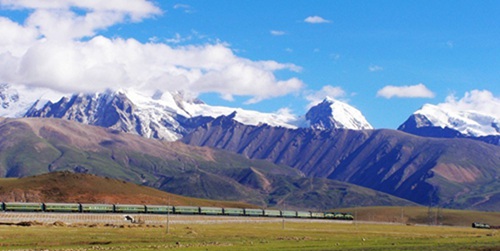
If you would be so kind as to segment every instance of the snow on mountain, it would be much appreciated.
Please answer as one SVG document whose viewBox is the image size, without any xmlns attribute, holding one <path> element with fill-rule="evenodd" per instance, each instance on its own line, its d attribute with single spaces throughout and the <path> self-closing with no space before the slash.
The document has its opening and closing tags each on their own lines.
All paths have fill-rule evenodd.
<svg viewBox="0 0 500 251">
<path fill-rule="evenodd" d="M 2 83 L 0 86 L 0 117 L 11 117 L 13 118 L 22 117 L 26 112 L 29 109 L 34 105 L 36 105 L 59 99 L 63 94 L 48 89 L 38 88 L 29 88 L 21 86 L 14 88 L 10 85 L 6 83 Z M 36 101 L 40 101 L 36 103 Z"/>
<path fill-rule="evenodd" d="M 149 138 L 154 138 L 171 141 L 177 140 L 185 134 L 185 129 L 178 120 L 176 112 L 159 106 L 154 109 L 150 107 L 143 107 L 137 106 L 127 97 L 128 93 L 120 90 L 115 92 L 107 91 L 107 92 L 91 94 L 75 94 L 69 97 L 64 97 L 54 103 L 49 101 L 41 107 L 39 106 L 30 108 L 24 116 L 29 117 L 40 117 L 59 118 L 76 121 L 81 123 L 109 128 L 130 133 L 134 133 Z"/>
<path fill-rule="evenodd" d="M 236 113 L 235 120 L 248 125 L 256 125 L 264 123 L 274 126 L 281 126 L 289 128 L 295 128 L 289 121 L 293 121 L 295 117 L 284 112 L 280 113 L 263 113 L 241 109 L 208 105 L 196 99 L 187 99 L 180 93 L 156 93 L 152 96 L 148 96 L 132 89 L 113 91 L 91 94 L 77 94 L 65 97 L 56 102 L 49 101 L 43 105 L 37 103 L 23 115 L 27 117 L 51 117 L 72 120 L 82 123 L 115 129 L 126 132 L 133 133 L 149 138 L 155 138 L 170 141 L 178 140 L 195 128 L 219 116 Z"/>
<path fill-rule="evenodd" d="M 345 129 L 358 130 L 373 129 L 373 128 L 359 110 L 343 102 L 328 97 L 320 103 L 310 109 L 306 115 L 306 119 L 312 128 L 321 130 L 330 129 Z"/>
<path fill-rule="evenodd" d="M 202 116 L 215 118 L 224 115 L 228 115 L 236 112 L 235 120 L 247 125 L 252 125 L 267 124 L 273 126 L 278 126 L 290 128 L 297 128 L 294 124 L 296 117 L 293 115 L 285 111 L 274 113 L 266 113 L 239 108 L 235 108 L 219 106 L 211 106 L 197 99 L 191 100 L 186 98 L 180 93 L 170 93 L 168 92 L 155 94 L 153 98 L 146 96 L 131 90 L 126 91 L 126 96 L 136 105 L 138 110 L 145 111 L 153 111 L 157 112 L 166 111 L 178 114 L 187 118 L 192 118 Z"/>
<path fill-rule="evenodd" d="M 266 113 L 236 108 L 208 105 L 197 99 L 186 98 L 182 93 L 158 92 L 152 95 L 146 95 L 137 90 L 131 89 L 89 94 L 76 94 L 63 96 L 63 94 L 41 89 L 36 90 L 23 87 L 14 88 L 5 84 L 0 86 L 0 116 L 9 117 L 46 117 L 59 118 L 76 121 L 81 123 L 105 127 L 135 134 L 150 138 L 155 138 L 170 141 L 178 140 L 199 126 L 223 115 L 227 116 L 231 114 L 233 119 L 247 125 L 254 125 L 267 124 L 271 126 L 295 129 L 299 127 L 311 127 L 317 129 L 326 129 L 339 128 L 359 130 L 364 129 L 373 129 L 358 110 L 344 103 L 331 99 L 327 99 L 310 110 L 305 117 L 297 117 L 285 109 L 272 113 Z M 307 119 L 308 123 L 303 122 Z"/>
<path fill-rule="evenodd" d="M 478 111 L 471 110 L 461 111 L 456 111 L 435 105 L 427 104 L 420 109 L 413 113 L 414 114 L 397 129 L 405 131 L 410 131 L 421 128 L 429 128 L 434 127 L 450 129 L 457 131 L 464 136 L 475 137 L 494 135 L 500 135 L 500 118 Z"/>
</svg>

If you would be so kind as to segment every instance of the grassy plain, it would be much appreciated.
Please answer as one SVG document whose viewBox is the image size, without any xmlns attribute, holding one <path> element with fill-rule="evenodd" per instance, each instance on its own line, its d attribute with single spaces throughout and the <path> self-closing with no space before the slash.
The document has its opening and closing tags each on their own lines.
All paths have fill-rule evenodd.
<svg viewBox="0 0 500 251">
<path fill-rule="evenodd" d="M 500 250 L 500 233 L 496 230 L 485 230 L 460 227 L 359 224 L 328 223 L 311 221 L 299 222 L 279 221 L 260 223 L 251 222 L 245 223 L 194 224 L 180 224 L 170 225 L 168 235 L 165 227 L 142 226 L 138 225 L 128 226 L 33 226 L 29 227 L 11 226 L 0 226 L 0 250 L 14 250 L 18 249 L 29 250 L 164 250 L 168 249 L 179 250 Z"/>
<path fill-rule="evenodd" d="M 387 222 L 409 224 L 425 224 L 449 226 L 462 226 L 466 227 L 471 226 L 471 223 L 476 222 L 486 223 L 491 225 L 500 226 L 500 212 L 490 212 L 463 210 L 458 210 L 438 208 L 434 207 L 429 209 L 428 207 L 360 207 L 356 208 L 352 208 L 336 209 L 336 211 L 345 212 L 350 212 L 354 215 L 355 213 L 357 221 L 368 221 Z"/>
</svg>

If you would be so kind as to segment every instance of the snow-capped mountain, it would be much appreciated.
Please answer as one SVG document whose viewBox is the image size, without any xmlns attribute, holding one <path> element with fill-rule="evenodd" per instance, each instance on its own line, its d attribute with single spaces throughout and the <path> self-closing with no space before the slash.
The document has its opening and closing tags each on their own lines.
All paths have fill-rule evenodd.
<svg viewBox="0 0 500 251">
<path fill-rule="evenodd" d="M 500 135 L 500 119 L 492 115 L 473 110 L 463 111 L 453 111 L 436 105 L 426 104 L 422 108 L 411 115 L 406 122 L 401 125 L 398 129 L 404 131 L 412 133 L 417 130 L 421 129 L 425 129 L 429 131 L 430 128 L 441 129 L 446 132 L 444 136 L 448 137 L 454 134 L 464 137 L 474 137 L 495 136 Z M 440 135 L 432 135 L 436 137 Z"/>
<path fill-rule="evenodd" d="M 0 86 L 0 117 L 9 117 L 14 118 L 23 117 L 27 110 L 33 106 L 35 102 L 41 103 L 45 103 L 51 100 L 56 100 L 60 98 L 63 94 L 48 89 L 38 88 L 34 88 L 20 87 L 12 88 L 9 84 L 3 83 Z"/>
<path fill-rule="evenodd" d="M 166 111 L 172 113 L 177 114 L 186 118 L 193 118 L 201 116 L 215 118 L 224 115 L 228 115 L 235 112 L 236 114 L 234 119 L 241 123 L 249 125 L 268 124 L 272 126 L 280 126 L 290 128 L 297 128 L 294 124 L 296 117 L 287 113 L 266 113 L 236 108 L 209 105 L 198 99 L 189 99 L 184 97 L 182 93 L 171 93 L 167 92 L 163 93 L 157 93 L 151 97 L 139 93 L 132 90 L 128 90 L 126 91 L 122 91 L 137 107 L 139 113 L 161 112 Z M 155 117 L 152 113 L 151 116 Z"/>
<path fill-rule="evenodd" d="M 373 128 L 359 110 L 343 102 L 327 97 L 320 103 L 313 107 L 307 112 L 305 117 L 312 128 L 321 130 L 330 129 L 345 129 L 358 130 L 373 129 Z"/>
<path fill-rule="evenodd" d="M 87 124 L 100 126 L 140 135 L 149 138 L 155 138 L 170 141 L 174 141 L 181 138 L 195 128 L 219 116 L 235 113 L 235 120 L 248 125 L 256 125 L 264 123 L 274 126 L 280 126 L 290 128 L 296 128 L 292 123 L 295 117 L 285 114 L 263 113 L 241 109 L 208 105 L 197 99 L 187 99 L 180 93 L 156 93 L 150 97 L 130 89 L 111 92 L 88 94 L 77 94 L 62 98 L 56 102 L 49 101 L 42 106 L 37 102 L 25 113 L 24 117 L 47 117 L 68 119 Z"/>
<path fill-rule="evenodd" d="M 161 102 L 143 103 L 137 103 L 131 100 L 129 96 L 137 99 L 137 94 L 121 90 L 116 92 L 108 92 L 92 94 L 76 94 L 69 97 L 64 97 L 55 103 L 49 101 L 41 107 L 33 107 L 26 112 L 25 117 L 40 117 L 59 118 L 76 121 L 81 123 L 110 128 L 129 133 L 134 133 L 149 138 L 154 138 L 171 141 L 177 140 L 187 133 L 190 124 L 189 117 L 184 117 L 185 113 L 177 106 L 170 107 Z"/>
<path fill-rule="evenodd" d="M 255 125 L 266 124 L 276 127 L 283 127 L 293 129 L 300 127 L 311 127 L 319 130 L 337 128 L 359 130 L 372 128 L 360 112 L 347 104 L 328 98 L 321 103 L 311 108 L 305 117 L 298 117 L 284 110 L 273 113 L 266 113 L 236 108 L 209 105 L 197 99 L 186 98 L 182 93 L 158 92 L 151 96 L 146 95 L 133 89 L 110 91 L 99 93 L 65 95 L 47 90 L 34 90 L 22 87 L 13 88 L 6 84 L 0 86 L 0 116 L 9 117 L 40 117 L 59 118 L 76 121 L 81 123 L 105 127 L 125 132 L 134 133 L 149 138 L 155 138 L 170 141 L 178 140 L 195 128 L 220 116 L 226 116 L 231 114 L 234 120 L 246 125 Z"/>
</svg>

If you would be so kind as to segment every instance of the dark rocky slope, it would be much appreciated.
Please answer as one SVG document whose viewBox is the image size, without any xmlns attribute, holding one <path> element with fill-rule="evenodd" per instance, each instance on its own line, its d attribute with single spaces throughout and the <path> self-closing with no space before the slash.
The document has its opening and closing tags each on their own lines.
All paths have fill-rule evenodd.
<svg viewBox="0 0 500 251">
<path fill-rule="evenodd" d="M 500 172 L 500 147 L 468 139 L 448 139 L 424 138 L 393 130 L 367 130 L 363 131 L 341 130 L 328 130 L 320 131 L 308 129 L 298 129 L 294 130 L 267 126 L 245 126 L 227 117 L 220 117 L 211 123 L 199 128 L 182 140 L 188 144 L 222 149 L 238 153 L 253 159 L 263 159 L 293 167 L 302 172 L 305 176 L 327 178 L 351 183 L 381 191 L 419 203 L 446 206 L 457 208 L 477 208 L 494 210 L 498 202 L 500 183 L 498 179 Z"/>
</svg>

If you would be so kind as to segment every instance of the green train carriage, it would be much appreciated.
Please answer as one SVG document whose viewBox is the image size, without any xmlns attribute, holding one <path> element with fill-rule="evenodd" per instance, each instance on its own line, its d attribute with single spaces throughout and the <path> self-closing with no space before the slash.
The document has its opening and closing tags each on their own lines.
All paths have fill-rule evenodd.
<svg viewBox="0 0 500 251">
<path fill-rule="evenodd" d="M 107 213 L 114 212 L 114 205 L 112 204 L 81 204 L 82 212 L 87 213 Z"/>
<path fill-rule="evenodd" d="M 200 207 L 199 210 L 200 214 L 205 215 L 221 215 L 223 214 L 223 210 L 222 208 L 214 207 Z"/>
<path fill-rule="evenodd" d="M 5 202 L 4 205 L 4 211 L 8 211 L 27 212 L 42 212 L 43 210 L 43 203 L 27 203 L 9 202 Z"/>
<path fill-rule="evenodd" d="M 280 217 L 281 215 L 281 211 L 277 210 L 267 209 L 265 209 L 263 215 L 269 217 Z"/>
<path fill-rule="evenodd" d="M 173 206 L 155 205 L 145 205 L 145 207 L 146 213 L 159 214 L 175 213 L 174 212 L 174 208 Z"/>
<path fill-rule="evenodd" d="M 199 207 L 189 206 L 175 206 L 174 209 L 174 213 L 177 214 L 198 214 L 200 213 L 200 209 Z"/>
<path fill-rule="evenodd" d="M 115 204 L 115 209 L 113 210 L 117 213 L 145 213 L 146 211 L 145 205 L 140 205 L 122 204 Z"/>
<path fill-rule="evenodd" d="M 47 212 L 81 212 L 81 205 L 78 203 L 44 203 L 43 206 L 44 211 Z"/>
<path fill-rule="evenodd" d="M 311 212 L 311 217 L 317 219 L 324 219 L 325 217 L 325 213 L 321 212 Z"/>
<path fill-rule="evenodd" d="M 281 212 L 281 216 L 284 217 L 293 218 L 297 217 L 297 212 L 295 211 L 282 210 Z"/>
<path fill-rule="evenodd" d="M 242 208 L 223 208 L 223 213 L 224 215 L 239 216 L 243 216 L 245 214 L 245 210 Z"/>
<path fill-rule="evenodd" d="M 312 215 L 310 211 L 298 211 L 295 213 L 297 213 L 296 217 L 299 218 L 312 218 Z"/>
<path fill-rule="evenodd" d="M 263 216 L 264 214 L 264 210 L 262 209 L 249 209 L 245 208 L 244 211 L 244 215 L 247 216 Z"/>
</svg>

